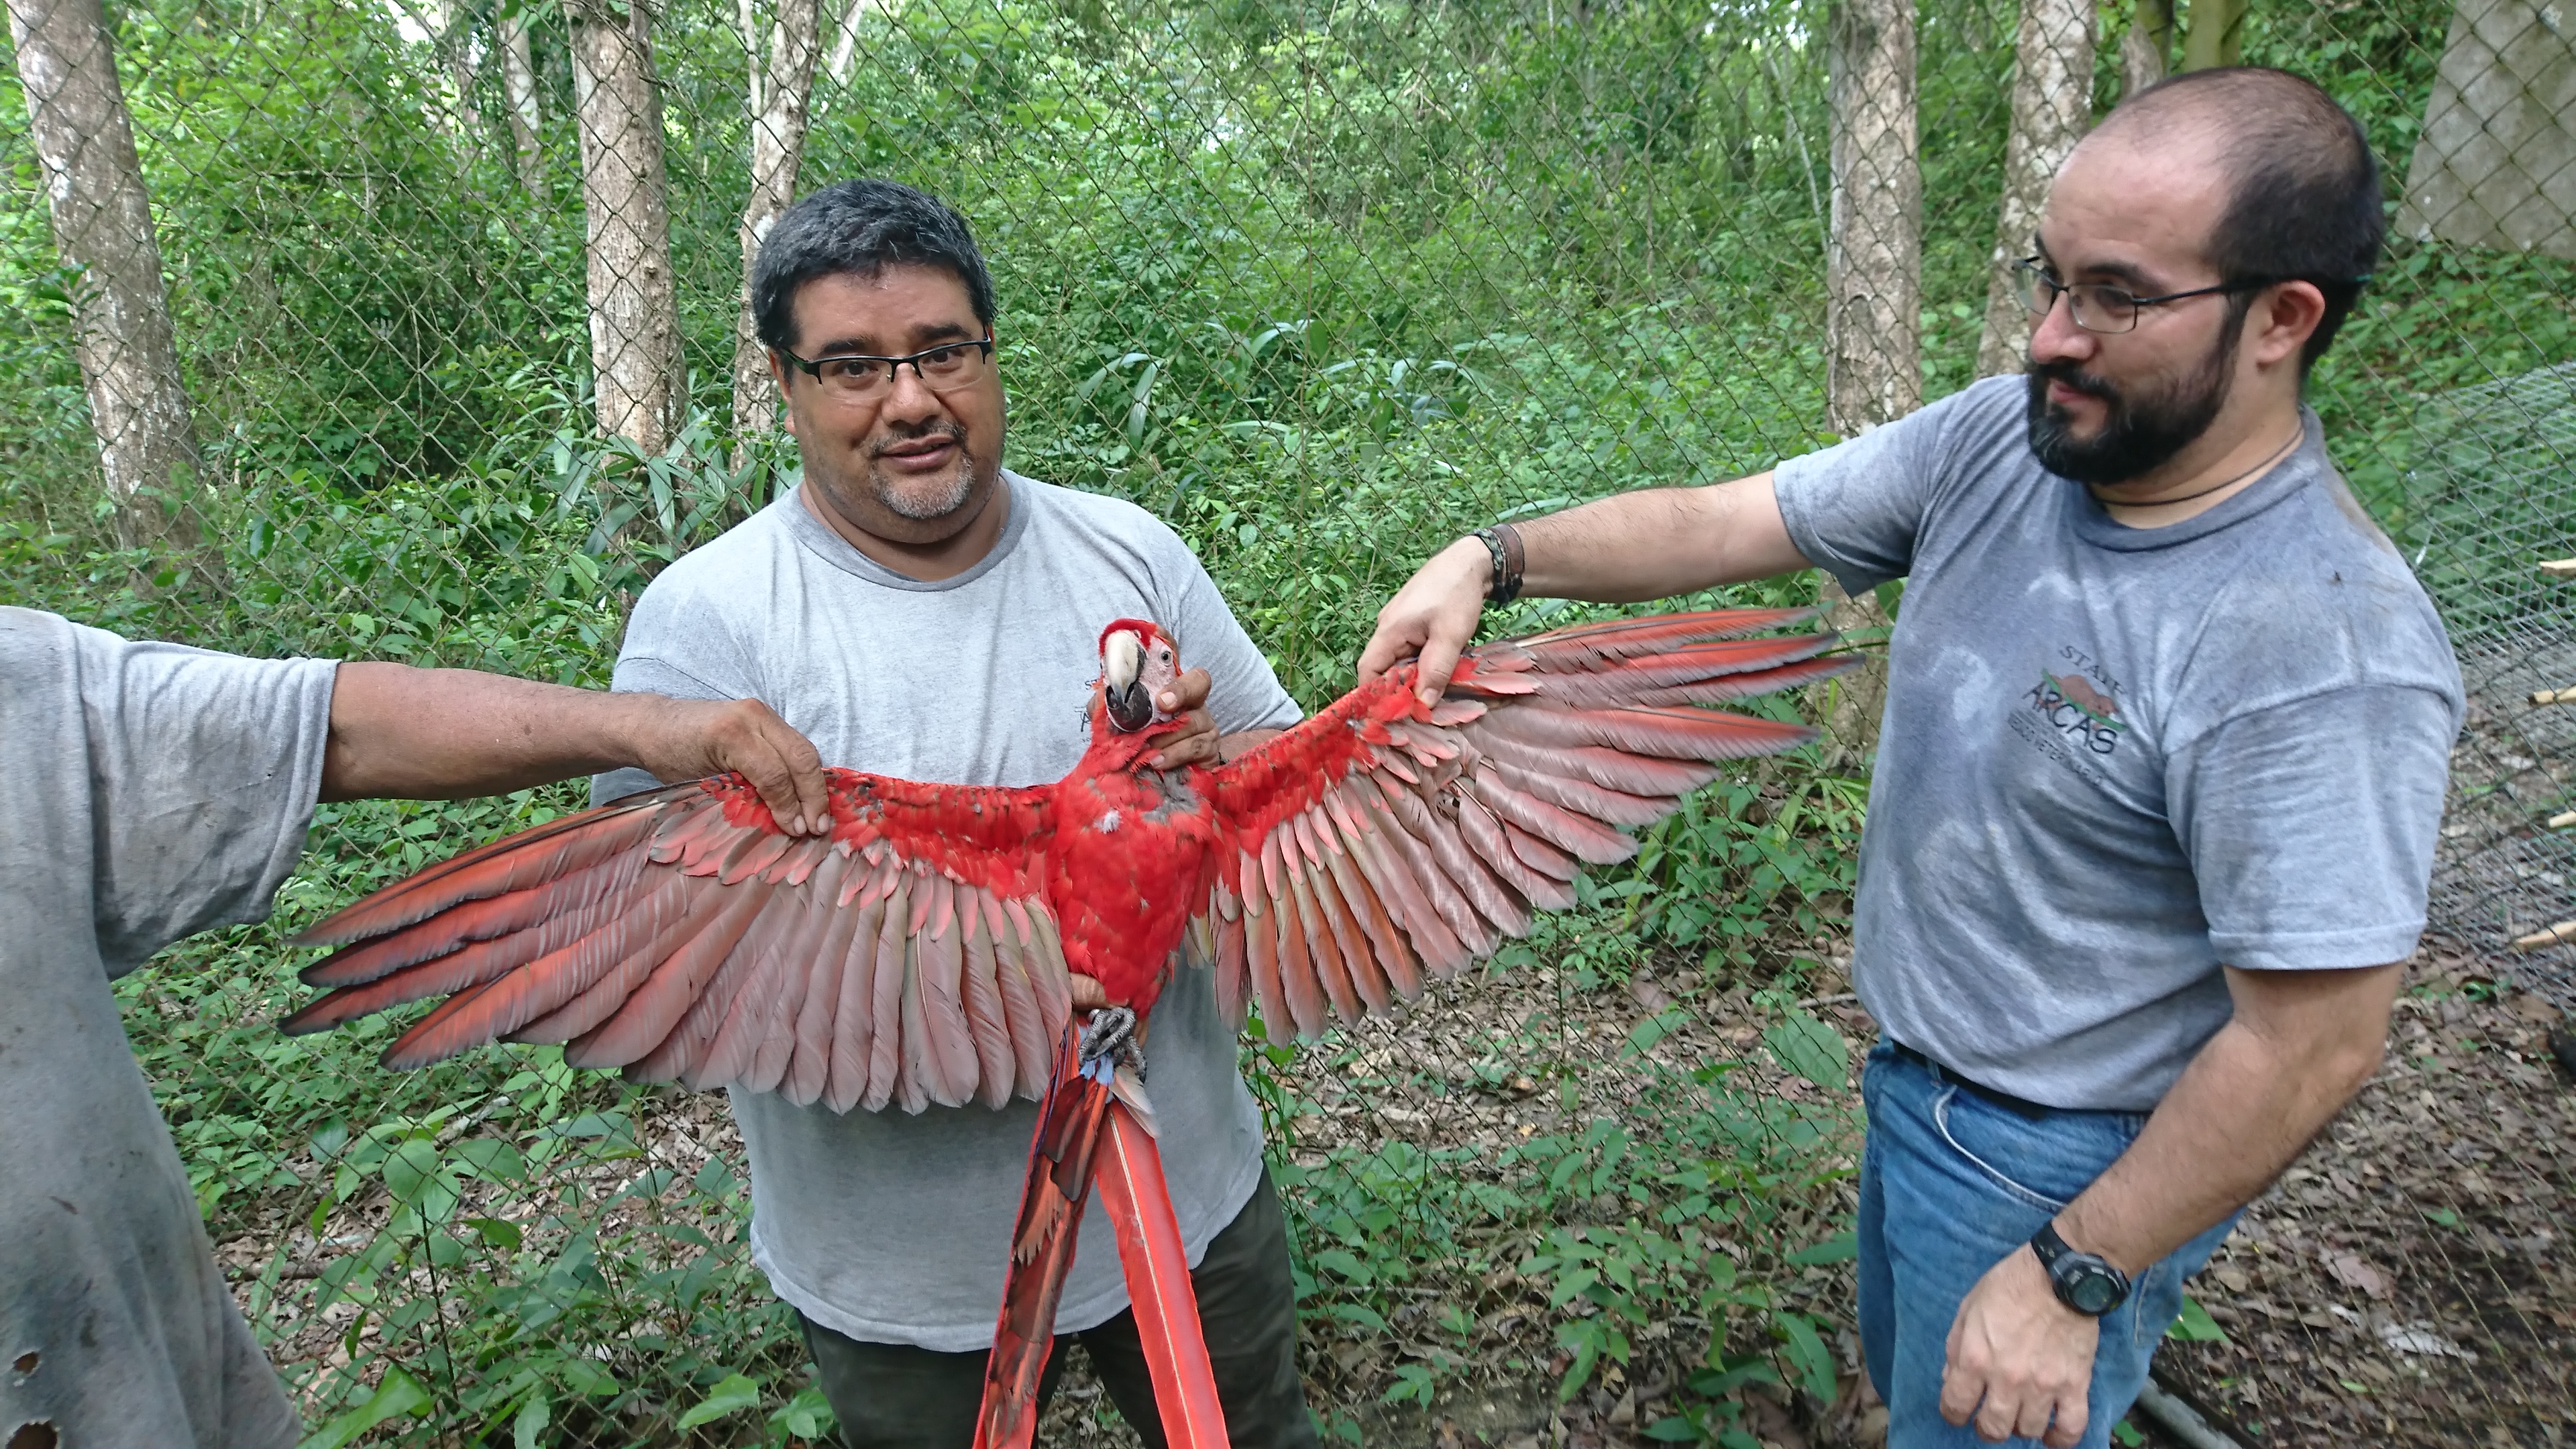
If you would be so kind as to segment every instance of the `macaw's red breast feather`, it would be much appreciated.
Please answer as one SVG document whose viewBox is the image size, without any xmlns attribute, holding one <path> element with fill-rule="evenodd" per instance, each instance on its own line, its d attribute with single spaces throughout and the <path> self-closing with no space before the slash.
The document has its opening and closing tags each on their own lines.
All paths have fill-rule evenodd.
<svg viewBox="0 0 2576 1449">
<path fill-rule="evenodd" d="M 1857 656 L 1826 657 L 1833 634 L 1743 637 L 1810 618 L 1808 610 L 1719 610 L 1571 627 L 1467 650 L 1441 702 L 1426 710 L 1415 697 L 1416 665 L 1404 663 L 1212 775 L 1208 789 L 1241 845 L 1221 862 L 1221 886 L 1238 896 L 1245 949 L 1227 961 L 1220 1001 L 1258 1000 L 1273 1029 L 1314 1036 L 1333 1014 L 1349 1021 L 1403 999 L 1529 930 L 1533 911 L 1570 907 L 1579 866 L 1626 860 L 1637 847 L 1625 831 L 1659 820 L 1716 773 L 1717 762 L 1803 746 L 1814 732 L 1794 722 L 1694 707 L 1818 682 L 1858 663 Z"/>
<path fill-rule="evenodd" d="M 304 976 L 332 990 L 282 1023 L 290 1033 L 326 1029 L 378 1010 L 443 995 L 449 998 L 387 1049 L 389 1066 L 416 1067 L 496 1039 L 564 1043 L 572 1065 L 623 1068 L 630 1078 L 779 1091 L 800 1104 L 824 1100 L 838 1109 L 1040 1099 L 1071 1006 L 1064 954 L 1039 884 L 1052 822 L 1049 792 L 921 785 L 836 769 L 827 773 L 833 827 L 826 837 L 788 837 L 738 776 L 671 786 L 560 820 L 468 853 L 358 902 L 306 933 L 305 940 L 345 944 Z"/>
</svg>

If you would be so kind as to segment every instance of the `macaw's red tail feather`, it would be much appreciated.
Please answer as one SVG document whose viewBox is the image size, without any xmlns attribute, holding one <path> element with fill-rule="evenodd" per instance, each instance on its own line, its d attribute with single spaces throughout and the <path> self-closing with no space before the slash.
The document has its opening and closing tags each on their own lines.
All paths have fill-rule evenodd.
<svg viewBox="0 0 2576 1449">
<path fill-rule="evenodd" d="M 1154 1139 L 1121 1102 L 1110 1108 L 1099 1175 L 1104 1208 L 1117 1231 L 1121 1261 L 1166 1443 L 1173 1449 L 1223 1449 L 1229 1442 L 1196 1307 L 1194 1287 Z"/>
<path fill-rule="evenodd" d="M 1029 1449 L 1036 1428 L 1038 1391 L 1052 1346 L 1054 1323 L 1064 1281 L 1073 1259 L 1083 1205 L 1088 1195 L 1111 1096 L 1108 1088 L 1079 1072 L 1078 1028 L 1068 1028 L 1061 1042 L 1033 1141 L 993 1347 L 989 1356 L 974 1449 Z"/>
</svg>

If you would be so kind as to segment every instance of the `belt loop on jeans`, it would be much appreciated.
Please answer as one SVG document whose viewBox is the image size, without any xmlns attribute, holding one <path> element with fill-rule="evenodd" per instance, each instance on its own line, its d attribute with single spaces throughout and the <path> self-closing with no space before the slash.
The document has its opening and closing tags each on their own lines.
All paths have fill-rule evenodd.
<svg viewBox="0 0 2576 1449">
<path fill-rule="evenodd" d="M 1923 1068 L 1937 1080 L 1956 1086 L 1994 1105 L 2030 1120 L 2038 1120 L 2052 1110 L 2042 1105 L 1986 1086 L 1962 1075 L 1893 1037 L 1888 1037 L 1888 1041 L 1896 1057 Z"/>
</svg>

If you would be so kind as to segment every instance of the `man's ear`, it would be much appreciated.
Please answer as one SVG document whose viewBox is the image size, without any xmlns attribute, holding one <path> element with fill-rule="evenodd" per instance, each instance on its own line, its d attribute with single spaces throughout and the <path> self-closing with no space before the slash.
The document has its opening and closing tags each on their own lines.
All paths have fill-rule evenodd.
<svg viewBox="0 0 2576 1449">
<path fill-rule="evenodd" d="M 2286 361 L 2295 363 L 2322 320 L 2327 303 L 2320 289 L 2311 282 L 2296 280 L 2269 287 L 2252 310 L 2249 320 L 2254 332 L 2249 339 L 2255 362 L 2266 367 Z"/>
<path fill-rule="evenodd" d="M 767 356 L 771 372 L 778 387 L 782 406 L 792 403 L 791 378 L 787 366 L 777 349 L 767 349 Z"/>
</svg>

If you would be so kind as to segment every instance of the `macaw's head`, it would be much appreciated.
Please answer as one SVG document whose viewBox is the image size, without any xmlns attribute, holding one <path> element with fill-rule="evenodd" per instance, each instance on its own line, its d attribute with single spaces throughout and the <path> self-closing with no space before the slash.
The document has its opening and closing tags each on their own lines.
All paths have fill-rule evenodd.
<svg viewBox="0 0 2576 1449">
<path fill-rule="evenodd" d="M 1138 619 L 1118 619 L 1106 627 L 1099 641 L 1104 704 L 1111 724 L 1122 733 L 1133 733 L 1168 718 L 1157 709 L 1154 698 L 1172 686 L 1180 674 L 1176 647 L 1155 623 Z"/>
</svg>

